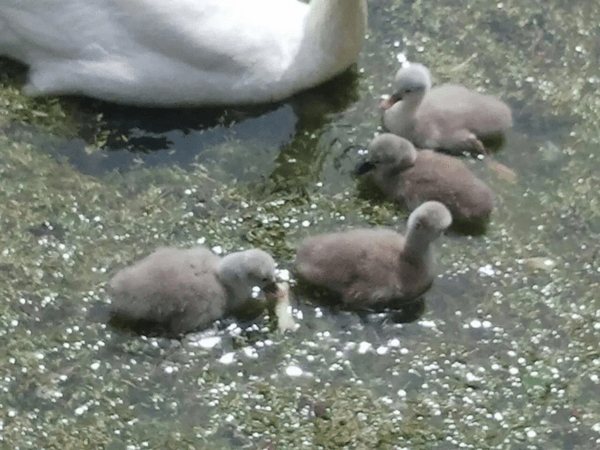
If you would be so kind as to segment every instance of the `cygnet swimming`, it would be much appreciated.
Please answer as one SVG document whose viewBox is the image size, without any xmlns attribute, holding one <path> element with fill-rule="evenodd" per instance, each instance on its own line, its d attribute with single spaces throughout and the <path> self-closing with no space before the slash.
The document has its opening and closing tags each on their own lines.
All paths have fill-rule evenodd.
<svg viewBox="0 0 600 450">
<path fill-rule="evenodd" d="M 259 286 L 266 294 L 274 293 L 277 288 L 275 282 L 275 263 L 272 257 L 262 250 L 254 249 L 230 254 L 222 258 L 202 246 L 190 249 L 161 248 L 135 264 L 118 272 L 109 282 L 108 291 L 112 299 L 111 312 L 112 318 L 134 323 L 140 321 L 160 325 L 173 335 L 180 335 L 206 326 L 215 320 L 234 312 L 251 299 L 253 286 Z"/>
<path fill-rule="evenodd" d="M 388 133 L 375 137 L 368 147 L 367 159 L 356 167 L 357 175 L 368 175 L 387 197 L 395 200 L 402 206 L 412 210 L 426 201 L 435 200 L 445 205 L 452 214 L 454 224 L 479 227 L 487 222 L 493 209 L 493 194 L 490 188 L 473 174 L 466 164 L 455 158 L 429 150 L 417 150 L 407 139 Z"/>
<path fill-rule="evenodd" d="M 418 148 L 444 150 L 450 153 L 459 154 L 463 152 L 487 153 L 481 139 L 497 137 L 512 126 L 512 115 L 509 107 L 501 101 L 491 96 L 472 91 L 461 85 L 447 84 L 432 88 L 429 70 L 423 64 L 413 63 L 397 71 L 394 83 L 394 93 L 380 104 L 384 112 L 383 121 L 385 126 L 390 132 L 408 139 Z"/>
<path fill-rule="evenodd" d="M 300 279 L 314 286 L 327 289 L 341 297 L 342 306 L 348 309 L 378 309 L 388 307 L 398 307 L 417 298 L 429 289 L 433 281 L 433 258 L 431 245 L 452 223 L 451 214 L 443 204 L 433 201 L 422 204 L 409 216 L 406 238 L 389 228 L 356 229 L 349 231 L 327 234 L 309 238 L 300 245 L 296 257 L 296 270 Z"/>
</svg>

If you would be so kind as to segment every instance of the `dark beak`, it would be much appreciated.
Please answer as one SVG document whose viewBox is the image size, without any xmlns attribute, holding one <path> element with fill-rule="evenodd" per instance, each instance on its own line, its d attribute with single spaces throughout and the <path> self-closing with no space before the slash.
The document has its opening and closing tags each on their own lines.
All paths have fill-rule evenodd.
<svg viewBox="0 0 600 450">
<path fill-rule="evenodd" d="M 267 295 L 274 295 L 278 293 L 279 288 L 278 284 L 274 281 L 272 281 L 264 287 L 263 288 L 263 292 Z"/>
<path fill-rule="evenodd" d="M 366 174 L 375 168 L 375 166 L 372 162 L 368 161 L 365 161 L 360 163 L 355 167 L 354 172 L 355 175 L 362 175 Z"/>
</svg>

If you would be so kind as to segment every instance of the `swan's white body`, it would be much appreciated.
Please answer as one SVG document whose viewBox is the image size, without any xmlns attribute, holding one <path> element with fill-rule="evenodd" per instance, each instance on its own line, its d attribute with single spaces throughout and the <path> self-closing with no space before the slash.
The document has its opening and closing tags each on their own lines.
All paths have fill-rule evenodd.
<svg viewBox="0 0 600 450">
<path fill-rule="evenodd" d="M 270 102 L 279 100 L 331 78 L 356 62 L 362 46 L 366 24 L 366 0 L 313 0 L 309 6 L 296 0 L 0 0 L 0 54 L 25 62 L 30 68 L 27 92 L 33 95 L 50 94 L 82 94 L 117 102 L 156 105 L 215 105 Z"/>
</svg>

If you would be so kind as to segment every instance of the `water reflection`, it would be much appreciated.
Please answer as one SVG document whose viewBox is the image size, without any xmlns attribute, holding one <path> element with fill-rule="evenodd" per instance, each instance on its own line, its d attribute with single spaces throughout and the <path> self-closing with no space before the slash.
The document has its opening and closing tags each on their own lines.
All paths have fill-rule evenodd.
<svg viewBox="0 0 600 450">
<path fill-rule="evenodd" d="M 271 179 L 280 181 L 289 177 L 290 163 L 301 159 L 305 161 L 322 161 L 325 155 L 314 154 L 315 148 L 314 139 L 334 115 L 343 111 L 358 98 L 358 76 L 355 70 L 349 70 L 332 81 L 277 104 L 238 108 L 175 108 L 171 109 L 130 107 L 84 98 L 67 99 L 77 111 L 81 125 L 79 138 L 62 142 L 50 150 L 54 153 L 65 158 L 75 167 L 86 174 L 99 175 L 113 170 L 126 171 L 138 166 L 152 167 L 164 165 L 177 165 L 185 169 L 194 163 L 206 163 L 208 159 L 214 158 L 218 164 L 224 155 L 205 155 L 206 151 L 234 141 L 261 149 L 267 153 L 262 161 L 271 167 Z M 107 143 L 99 150 L 85 151 L 86 145 L 94 143 L 100 137 Z M 232 178 L 243 178 L 243 169 L 234 166 L 229 168 Z M 294 169 L 308 165 L 294 165 Z M 314 170 L 315 166 L 311 164 L 309 169 Z M 96 118 L 101 115 L 99 125 Z"/>
</svg>

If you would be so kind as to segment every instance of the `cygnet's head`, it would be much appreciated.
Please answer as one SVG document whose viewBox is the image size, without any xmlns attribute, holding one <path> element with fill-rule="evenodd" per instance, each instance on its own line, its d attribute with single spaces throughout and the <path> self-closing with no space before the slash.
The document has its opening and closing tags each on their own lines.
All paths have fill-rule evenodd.
<svg viewBox="0 0 600 450">
<path fill-rule="evenodd" d="M 409 100 L 420 101 L 426 92 L 431 86 L 431 78 L 429 70 L 424 65 L 417 63 L 413 63 L 400 69 L 397 73 L 394 80 L 394 93 L 388 99 L 383 101 L 380 106 L 384 110 L 388 109 L 400 100 Z"/>
<path fill-rule="evenodd" d="M 267 290 L 273 286 L 275 282 L 275 262 L 270 254 L 258 249 L 253 249 L 241 252 L 246 270 L 247 278 L 252 282 L 254 286 L 258 286 L 262 289 Z"/>
<path fill-rule="evenodd" d="M 239 306 L 251 297 L 251 290 L 254 286 L 258 286 L 266 293 L 273 293 L 278 289 L 275 280 L 275 262 L 269 254 L 259 249 L 253 249 L 245 251 L 229 254 L 221 260 L 218 267 L 218 276 L 221 282 L 229 288 L 233 294 L 231 309 Z"/>
<path fill-rule="evenodd" d="M 423 244 L 432 242 L 436 239 L 447 229 L 452 225 L 452 216 L 448 208 L 441 203 L 436 201 L 429 201 L 422 204 L 411 213 L 408 220 L 408 228 L 407 239 L 416 242 Z"/>
<path fill-rule="evenodd" d="M 356 166 L 355 173 L 358 175 L 362 175 L 372 171 L 378 173 L 387 174 L 405 169 L 414 165 L 417 155 L 416 150 L 411 142 L 399 136 L 389 133 L 385 133 L 374 138 L 368 147 L 368 153 L 367 160 Z"/>
</svg>

